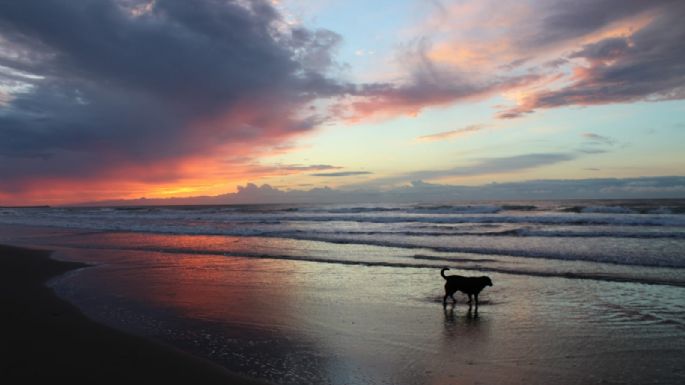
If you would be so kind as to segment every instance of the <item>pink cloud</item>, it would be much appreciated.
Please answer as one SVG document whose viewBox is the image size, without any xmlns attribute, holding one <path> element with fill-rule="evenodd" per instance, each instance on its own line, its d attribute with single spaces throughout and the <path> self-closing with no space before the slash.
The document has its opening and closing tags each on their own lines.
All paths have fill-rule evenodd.
<svg viewBox="0 0 685 385">
<path fill-rule="evenodd" d="M 417 138 L 418 141 L 427 142 L 439 141 L 451 139 L 471 134 L 480 131 L 484 129 L 489 126 L 482 124 L 474 124 L 461 128 L 435 134 L 421 136 Z"/>
<path fill-rule="evenodd" d="M 676 5 L 669 7 L 657 7 L 643 17 L 630 18 L 635 28 L 622 27 L 616 30 L 622 34 L 616 35 L 602 31 L 594 37 L 590 36 L 584 39 L 591 42 L 574 47 L 567 57 L 567 65 L 571 66 L 570 74 L 565 77 L 566 82 L 560 83 L 555 87 L 530 90 L 515 106 L 502 111 L 497 116 L 501 118 L 516 118 L 540 109 L 548 109 L 569 106 L 585 106 L 642 101 L 678 99 L 685 99 L 685 73 L 682 69 L 682 64 L 685 59 L 680 41 L 685 40 L 685 29 L 680 21 L 685 15 L 685 7 Z"/>
</svg>

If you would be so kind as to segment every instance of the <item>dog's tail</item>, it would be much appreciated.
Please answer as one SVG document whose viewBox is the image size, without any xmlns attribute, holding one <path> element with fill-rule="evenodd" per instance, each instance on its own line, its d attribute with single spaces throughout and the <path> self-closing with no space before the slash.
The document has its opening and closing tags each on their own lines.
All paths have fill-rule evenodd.
<svg viewBox="0 0 685 385">
<path fill-rule="evenodd" d="M 449 270 L 449 268 L 442 268 L 441 272 L 440 273 L 442 277 L 446 280 L 447 280 L 447 276 L 445 276 L 444 272 L 447 270 Z"/>
</svg>

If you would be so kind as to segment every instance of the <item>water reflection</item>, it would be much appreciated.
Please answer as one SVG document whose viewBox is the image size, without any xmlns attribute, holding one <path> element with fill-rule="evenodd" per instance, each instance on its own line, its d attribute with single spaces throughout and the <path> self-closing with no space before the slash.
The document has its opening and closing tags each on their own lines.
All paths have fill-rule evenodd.
<svg viewBox="0 0 685 385">
<path fill-rule="evenodd" d="M 445 327 L 452 327 L 458 325 L 475 326 L 479 326 L 480 319 L 478 309 L 471 306 L 460 316 L 455 316 L 455 305 L 451 305 L 443 308 L 444 314 L 445 323 Z"/>
<path fill-rule="evenodd" d="M 467 353 L 470 351 L 488 354 L 484 351 L 491 347 L 489 339 L 489 323 L 487 317 L 482 317 L 474 307 L 448 306 L 443 309 L 443 321 L 442 338 L 440 352 L 440 356 L 451 357 L 464 357 L 464 359 L 471 359 Z"/>
</svg>

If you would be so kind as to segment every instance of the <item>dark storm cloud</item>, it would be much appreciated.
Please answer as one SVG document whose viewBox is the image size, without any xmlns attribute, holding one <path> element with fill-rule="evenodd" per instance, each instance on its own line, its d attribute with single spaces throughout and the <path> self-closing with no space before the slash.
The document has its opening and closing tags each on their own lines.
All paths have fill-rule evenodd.
<svg viewBox="0 0 685 385">
<path fill-rule="evenodd" d="M 0 175 L 4 188 L 21 179 L 64 176 L 76 179 L 108 174 L 122 167 L 144 166 L 166 161 L 172 162 L 191 155 L 211 153 L 216 146 L 235 143 L 245 147 L 266 145 L 297 132 L 309 130 L 322 120 L 318 115 L 303 116 L 296 114 L 301 106 L 314 98 L 338 93 L 343 88 L 325 74 L 335 64 L 330 54 L 341 38 L 331 31 L 283 28 L 279 14 L 267 1 L 213 1 L 157 0 L 146 11 L 143 1 L 45 0 L 45 1 L 0 1 L 0 80 L 23 82 L 24 91 L 12 91 L 8 101 L 0 105 Z M 217 117 L 218 123 L 196 124 L 200 121 Z"/>
</svg>

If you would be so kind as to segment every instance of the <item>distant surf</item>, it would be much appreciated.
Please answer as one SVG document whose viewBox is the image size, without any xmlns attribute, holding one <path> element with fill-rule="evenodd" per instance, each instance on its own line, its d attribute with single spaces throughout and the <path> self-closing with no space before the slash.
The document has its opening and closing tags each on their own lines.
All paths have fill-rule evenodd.
<svg viewBox="0 0 685 385">
<path fill-rule="evenodd" d="M 266 258 L 307 260 L 317 262 L 417 267 L 430 267 L 452 262 L 467 267 L 522 274 L 543 275 L 680 284 L 685 282 L 685 200 L 633 200 L 591 201 L 536 201 L 415 204 L 177 206 L 0 208 L 0 224 L 40 226 L 123 234 L 97 238 L 84 235 L 77 243 L 62 239 L 58 243 L 79 247 L 114 248 Z M 161 236 L 136 237 L 136 233 Z M 260 246 L 243 247 L 239 245 L 255 243 Z"/>
</svg>

